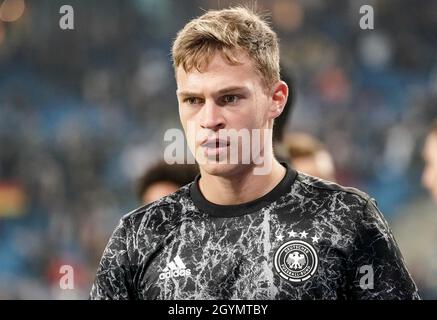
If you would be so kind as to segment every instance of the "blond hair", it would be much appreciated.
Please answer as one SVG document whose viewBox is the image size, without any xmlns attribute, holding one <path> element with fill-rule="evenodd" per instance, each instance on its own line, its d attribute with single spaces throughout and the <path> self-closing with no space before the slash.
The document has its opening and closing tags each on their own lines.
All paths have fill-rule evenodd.
<svg viewBox="0 0 437 320">
<path fill-rule="evenodd" d="M 194 68 L 200 72 L 208 65 L 210 59 L 216 52 L 220 52 L 225 60 L 232 65 L 241 64 L 235 57 L 236 51 L 243 50 L 252 60 L 256 69 L 260 76 L 265 87 L 270 89 L 280 78 L 279 55 L 279 48 L 277 35 L 270 27 L 265 19 L 251 10 L 243 7 L 234 7 L 229 9 L 217 10 L 211 10 L 199 17 L 190 21 L 177 35 L 172 48 L 173 65 L 175 70 L 180 66 L 187 72 Z"/>
</svg>

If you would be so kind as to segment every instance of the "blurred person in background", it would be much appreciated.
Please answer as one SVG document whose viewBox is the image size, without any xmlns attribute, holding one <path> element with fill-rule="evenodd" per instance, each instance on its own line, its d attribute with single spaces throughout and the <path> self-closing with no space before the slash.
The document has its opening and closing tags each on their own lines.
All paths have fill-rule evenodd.
<svg viewBox="0 0 437 320">
<path fill-rule="evenodd" d="M 426 138 L 425 143 L 423 150 L 423 158 L 425 163 L 423 172 L 422 177 L 422 182 L 425 187 L 429 192 L 431 196 L 437 204 L 437 118 L 433 123 L 433 124 Z"/>
<path fill-rule="evenodd" d="M 197 166 L 186 164 L 172 164 L 174 165 L 167 164 L 163 159 L 149 168 L 138 181 L 137 192 L 140 201 L 145 205 L 155 201 L 178 190 L 181 187 L 193 181 L 198 172 Z"/>
<path fill-rule="evenodd" d="M 393 225 L 393 230 L 398 240 L 406 261 L 408 267 L 414 278 L 421 293 L 422 298 L 427 299 L 437 299 L 437 252 L 436 248 L 437 238 L 437 119 L 432 124 L 423 141 L 422 155 L 424 162 L 422 174 L 422 184 L 429 194 L 429 198 L 422 195 L 414 199 L 406 206 L 398 212 L 398 217 Z"/>
<path fill-rule="evenodd" d="M 308 134 L 300 132 L 296 132 L 287 134 L 286 135 L 283 141 L 284 148 L 288 155 L 288 160 L 296 170 L 300 171 L 307 174 L 327 180 L 336 182 L 334 162 L 331 155 L 319 140 Z"/>
</svg>

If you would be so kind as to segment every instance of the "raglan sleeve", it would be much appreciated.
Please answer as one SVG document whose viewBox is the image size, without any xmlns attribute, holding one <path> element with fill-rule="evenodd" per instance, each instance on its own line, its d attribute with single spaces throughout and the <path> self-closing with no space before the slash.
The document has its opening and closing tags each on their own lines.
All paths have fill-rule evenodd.
<svg viewBox="0 0 437 320">
<path fill-rule="evenodd" d="M 122 218 L 112 234 L 101 258 L 90 294 L 89 299 L 92 300 L 125 300 L 132 299 L 132 279 L 128 254 L 126 221 Z"/>
<path fill-rule="evenodd" d="M 387 222 L 379 210 L 374 199 L 369 199 L 365 205 L 363 210 L 356 223 L 356 234 L 352 246 L 350 255 L 347 261 L 348 269 L 348 287 L 347 299 L 406 300 L 411 300 L 420 299 L 416 285 L 408 271 L 401 253 L 393 235 L 389 228 Z"/>
</svg>

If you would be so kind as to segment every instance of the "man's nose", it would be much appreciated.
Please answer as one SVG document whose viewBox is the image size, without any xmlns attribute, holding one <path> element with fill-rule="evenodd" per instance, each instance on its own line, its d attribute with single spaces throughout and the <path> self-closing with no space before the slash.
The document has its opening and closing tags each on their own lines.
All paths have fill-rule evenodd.
<svg viewBox="0 0 437 320">
<path fill-rule="evenodd" d="M 225 126 L 224 117 L 223 119 L 222 110 L 220 106 L 219 106 L 214 102 L 206 102 L 202 109 L 201 120 L 200 124 L 202 128 L 217 131 L 224 128 Z"/>
</svg>

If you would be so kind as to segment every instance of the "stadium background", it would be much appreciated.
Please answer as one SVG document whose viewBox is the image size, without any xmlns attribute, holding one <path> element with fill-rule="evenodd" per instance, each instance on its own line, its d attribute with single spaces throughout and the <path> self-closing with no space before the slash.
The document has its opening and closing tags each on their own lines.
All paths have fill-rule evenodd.
<svg viewBox="0 0 437 320">
<path fill-rule="evenodd" d="M 249 2 L 226 1 L 118 0 L 65 1 L 49 0 L 0 0 L 0 164 L 0 299 L 82 299 L 87 297 L 101 254 L 110 234 L 121 216 L 139 205 L 134 188 L 136 180 L 146 168 L 161 156 L 165 147 L 163 136 L 167 128 L 179 128 L 175 87 L 170 58 L 170 45 L 178 30 L 190 19 L 208 9 Z M 360 188 L 373 196 L 389 221 L 423 297 L 437 299 L 437 205 L 432 204 L 420 183 L 422 166 L 421 151 L 426 128 L 437 115 L 437 41 L 437 1 L 386 0 L 382 1 L 257 0 L 256 7 L 272 12 L 271 21 L 281 40 L 281 57 L 284 71 L 296 78 L 296 107 L 287 125 L 287 130 L 301 130 L 315 135 L 324 142 L 334 158 L 340 183 Z M 64 3 L 73 6 L 75 15 L 75 31 L 62 31 L 59 26 L 59 9 Z M 364 4 L 371 4 L 375 11 L 375 30 L 359 29 L 359 7 Z M 75 290 L 61 290 L 59 286 L 59 269 L 64 263 L 74 267 Z"/>
</svg>

